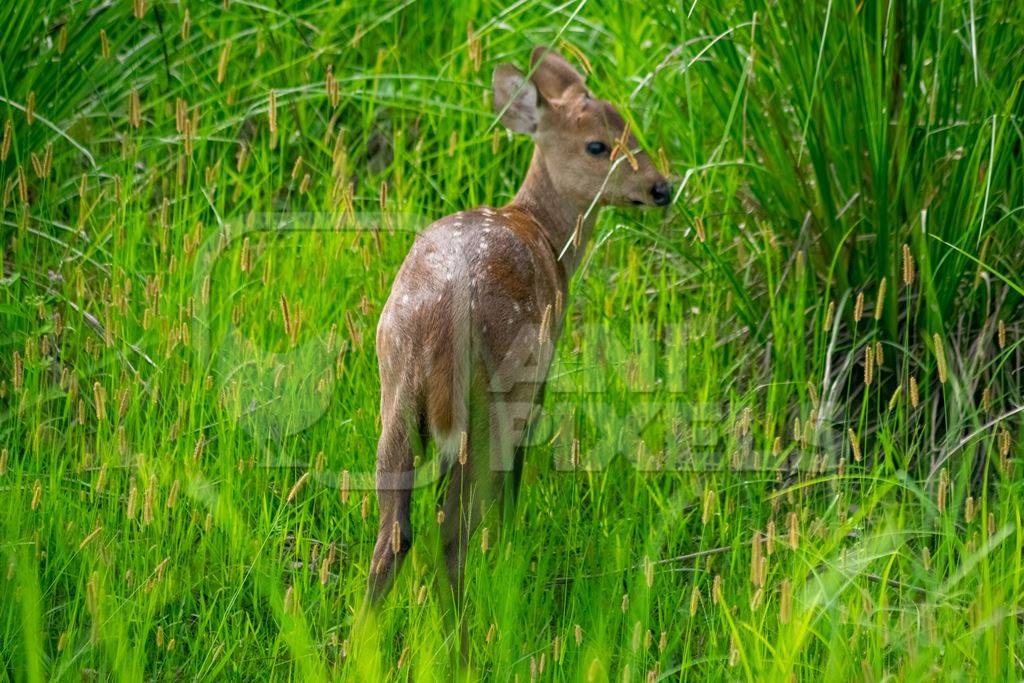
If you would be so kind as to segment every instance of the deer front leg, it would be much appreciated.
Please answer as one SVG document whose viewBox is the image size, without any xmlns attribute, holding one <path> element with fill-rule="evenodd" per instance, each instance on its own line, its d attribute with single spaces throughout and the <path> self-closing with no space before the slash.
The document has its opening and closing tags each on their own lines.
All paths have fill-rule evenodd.
<svg viewBox="0 0 1024 683">
<path fill-rule="evenodd" d="M 477 419 L 470 419 L 471 426 L 464 448 L 460 448 L 451 467 L 448 489 L 443 502 L 440 534 L 441 546 L 446 572 L 454 600 L 454 616 L 459 622 L 462 659 L 464 664 L 468 662 L 469 642 L 466 621 L 462 613 L 466 590 L 465 565 L 470 543 L 483 519 L 501 506 L 503 491 L 511 469 L 514 446 L 511 417 L 504 405 L 485 401 L 477 394 L 479 401 L 471 412 Z"/>
</svg>

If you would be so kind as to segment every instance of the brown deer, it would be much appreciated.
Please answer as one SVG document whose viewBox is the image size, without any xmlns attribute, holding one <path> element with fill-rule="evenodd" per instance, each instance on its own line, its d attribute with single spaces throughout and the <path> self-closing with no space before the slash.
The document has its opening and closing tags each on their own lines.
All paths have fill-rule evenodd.
<svg viewBox="0 0 1024 683">
<path fill-rule="evenodd" d="M 380 371 L 382 431 L 378 446 L 376 483 L 381 518 L 368 579 L 367 605 L 373 606 L 387 593 L 412 541 L 410 506 L 412 489 L 425 478 L 415 463 L 433 438 L 448 485 L 440 514 L 442 551 L 457 606 L 462 601 L 464 564 L 469 541 L 485 512 L 497 506 L 506 487 L 513 488 L 523 431 L 540 401 L 554 346 L 562 328 L 568 282 L 579 263 L 601 205 L 667 205 L 671 188 L 627 130 L 626 122 L 610 103 L 592 97 L 581 74 L 559 55 L 540 46 L 532 51 L 529 77 L 509 63 L 493 70 L 494 109 L 508 130 L 531 135 L 536 146 L 525 180 L 512 202 L 500 209 L 482 208 L 460 212 L 436 221 L 418 235 L 397 275 L 379 321 L 376 340 Z"/>
</svg>

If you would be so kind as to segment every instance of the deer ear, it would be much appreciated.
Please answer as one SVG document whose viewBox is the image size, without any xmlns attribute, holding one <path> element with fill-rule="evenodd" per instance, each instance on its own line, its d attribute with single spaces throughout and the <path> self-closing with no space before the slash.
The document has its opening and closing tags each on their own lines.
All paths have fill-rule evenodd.
<svg viewBox="0 0 1024 683">
<path fill-rule="evenodd" d="M 586 92 L 585 77 L 578 72 L 566 59 L 556 52 L 545 46 L 538 46 L 533 49 L 531 56 L 531 64 L 533 68 L 532 80 L 536 85 L 540 95 L 544 100 L 551 102 L 562 99 L 574 88 L 582 92 Z"/>
<path fill-rule="evenodd" d="M 538 102 L 538 94 L 535 85 L 514 65 L 507 63 L 496 66 L 492 78 L 494 96 L 494 109 L 503 124 L 513 132 L 532 134 L 536 131 L 539 119 Z"/>
</svg>

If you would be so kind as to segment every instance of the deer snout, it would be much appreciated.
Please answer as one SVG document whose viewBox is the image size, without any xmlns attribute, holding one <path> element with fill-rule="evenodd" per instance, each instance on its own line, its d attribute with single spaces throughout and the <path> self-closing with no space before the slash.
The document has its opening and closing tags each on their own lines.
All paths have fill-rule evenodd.
<svg viewBox="0 0 1024 683">
<path fill-rule="evenodd" d="M 650 189 L 650 194 L 655 205 L 660 206 L 664 206 L 669 204 L 671 200 L 671 185 L 665 180 L 663 179 L 656 182 Z"/>
</svg>

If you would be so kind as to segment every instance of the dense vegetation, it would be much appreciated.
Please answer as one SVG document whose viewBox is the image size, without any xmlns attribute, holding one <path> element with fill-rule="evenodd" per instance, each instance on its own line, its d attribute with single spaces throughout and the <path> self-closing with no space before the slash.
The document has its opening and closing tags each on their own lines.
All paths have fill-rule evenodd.
<svg viewBox="0 0 1024 683">
<path fill-rule="evenodd" d="M 416 495 L 414 552 L 376 625 L 353 632 L 377 520 L 368 481 L 378 432 L 375 321 L 415 229 L 458 209 L 507 202 L 527 166 L 529 141 L 505 135 L 490 110 L 490 70 L 504 60 L 524 65 L 531 45 L 554 45 L 588 73 L 591 87 L 626 111 L 641 141 L 676 182 L 668 212 L 606 211 L 572 290 L 568 322 L 512 524 L 481 531 L 468 562 L 472 671 L 489 678 L 623 680 L 694 677 L 844 679 L 948 677 L 1020 678 L 1024 599 L 1021 458 L 1024 171 L 1024 4 L 991 0 L 666 3 L 602 0 L 560 3 L 428 2 L 68 2 L 19 0 L 0 9 L 0 678 L 447 678 L 453 634 L 435 580 L 435 489 Z"/>
</svg>

